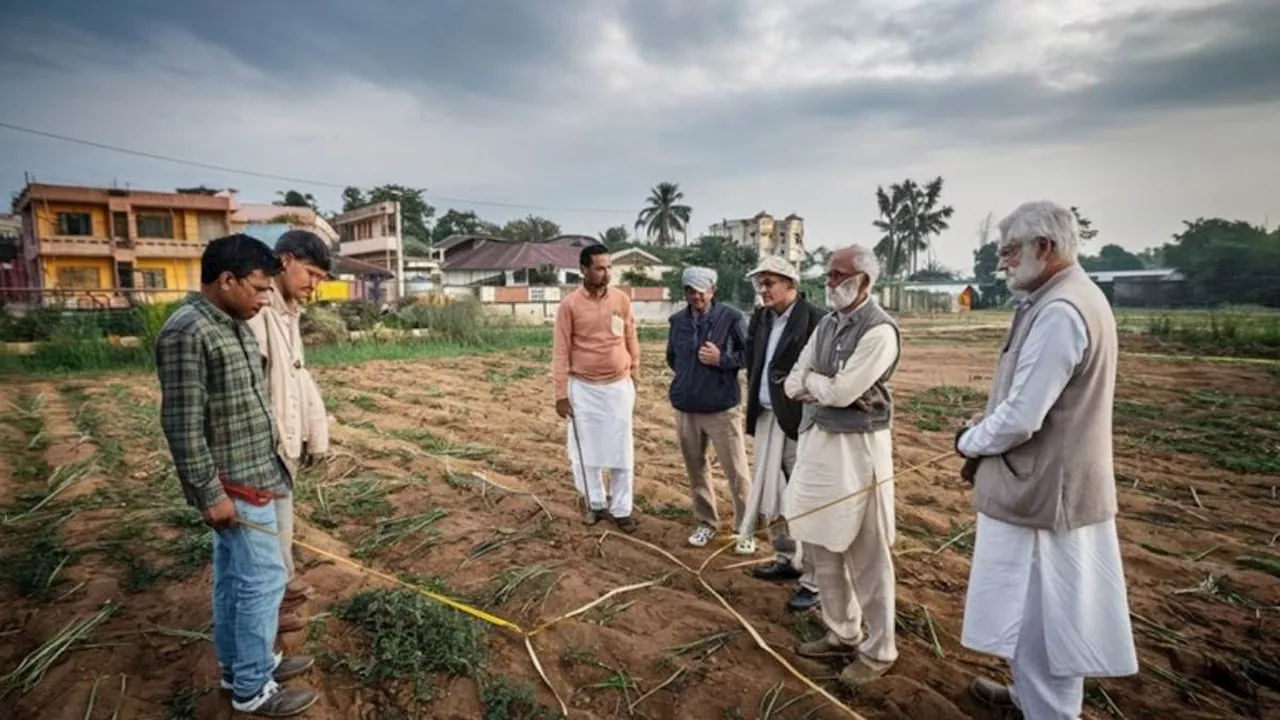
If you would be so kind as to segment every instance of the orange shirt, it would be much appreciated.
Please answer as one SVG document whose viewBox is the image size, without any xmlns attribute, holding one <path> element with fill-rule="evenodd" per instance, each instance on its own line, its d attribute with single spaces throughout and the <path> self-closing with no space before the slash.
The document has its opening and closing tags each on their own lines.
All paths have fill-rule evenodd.
<svg viewBox="0 0 1280 720">
<path fill-rule="evenodd" d="M 616 288 L 608 288 L 599 296 L 593 296 L 581 287 L 561 300 L 556 315 L 552 360 L 556 400 L 568 398 L 568 380 L 570 376 L 593 382 L 613 381 L 629 375 L 638 379 L 639 363 L 638 335 L 629 297 Z"/>
</svg>

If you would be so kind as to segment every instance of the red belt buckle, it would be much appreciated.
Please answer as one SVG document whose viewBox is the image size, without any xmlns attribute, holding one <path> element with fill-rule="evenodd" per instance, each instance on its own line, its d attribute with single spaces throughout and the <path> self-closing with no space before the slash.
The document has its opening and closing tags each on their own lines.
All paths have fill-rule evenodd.
<svg viewBox="0 0 1280 720">
<path fill-rule="evenodd" d="M 261 489 L 234 485 L 223 483 L 224 490 L 229 496 L 237 498 L 257 507 L 264 507 L 270 504 L 274 499 L 273 495 Z"/>
</svg>

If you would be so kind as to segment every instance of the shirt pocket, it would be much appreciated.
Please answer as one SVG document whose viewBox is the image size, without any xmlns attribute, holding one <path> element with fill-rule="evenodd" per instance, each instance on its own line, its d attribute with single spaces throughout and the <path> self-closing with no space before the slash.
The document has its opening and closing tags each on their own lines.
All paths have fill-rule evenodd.
<svg viewBox="0 0 1280 720">
<path fill-rule="evenodd" d="M 610 330 L 615 337 L 620 337 L 623 335 L 625 327 L 625 323 L 623 318 L 620 313 L 615 312 L 611 314 L 610 325 Z"/>
</svg>

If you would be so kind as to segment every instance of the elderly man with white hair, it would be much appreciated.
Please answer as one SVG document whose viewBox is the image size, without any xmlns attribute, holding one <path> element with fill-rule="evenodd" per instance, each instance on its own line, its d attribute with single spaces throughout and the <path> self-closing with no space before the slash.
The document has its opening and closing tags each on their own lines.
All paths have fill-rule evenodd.
<svg viewBox="0 0 1280 720">
<path fill-rule="evenodd" d="M 1073 213 L 1051 202 L 1025 203 L 1000 222 L 999 267 L 1007 272 L 1007 284 L 1020 298 L 997 364 L 985 416 L 971 420 L 957 435 L 956 448 L 966 459 L 964 477 L 974 485 L 977 528 L 961 641 L 966 647 L 1006 658 L 1012 666 L 1012 687 L 979 677 L 971 687 L 973 694 L 990 705 L 1015 707 L 1032 720 L 1080 718 L 1086 676 L 1130 676 L 1138 671 L 1115 519 L 1117 508 L 1112 448 L 1112 414 L 1117 362 L 1117 335 L 1108 300 L 1077 263 L 1078 232 Z"/>
<path fill-rule="evenodd" d="M 840 677 L 854 686 L 883 675 L 897 659 L 895 631 L 895 577 L 891 550 L 895 535 L 891 426 L 894 406 L 889 384 L 899 362 L 900 344 L 897 325 L 870 295 L 880 267 L 870 249 L 855 245 L 832 253 L 825 286 L 829 313 L 821 320 L 783 385 L 787 395 L 805 403 L 799 431 L 796 462 L 784 498 L 783 511 L 793 537 L 804 543 L 803 552 L 812 555 L 824 621 L 828 631 L 823 638 L 799 645 L 796 653 L 809 658 L 841 657 L 849 660 Z"/>
</svg>

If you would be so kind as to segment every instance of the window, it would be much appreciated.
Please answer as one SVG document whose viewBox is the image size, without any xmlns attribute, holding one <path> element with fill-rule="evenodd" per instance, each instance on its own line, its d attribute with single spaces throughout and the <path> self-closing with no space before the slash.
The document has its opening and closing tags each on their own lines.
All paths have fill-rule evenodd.
<svg viewBox="0 0 1280 720">
<path fill-rule="evenodd" d="M 165 269 L 144 269 L 139 272 L 141 282 L 140 287 L 144 289 L 167 289 L 167 277 Z"/>
<path fill-rule="evenodd" d="M 113 236 L 116 238 L 129 238 L 128 225 L 128 218 L 126 214 L 122 212 L 112 212 L 112 218 Z"/>
<path fill-rule="evenodd" d="M 70 266 L 57 268 L 57 281 L 60 289 L 88 289 L 93 290 L 100 289 L 99 280 L 99 273 L 97 267 Z"/>
<path fill-rule="evenodd" d="M 77 236 L 88 236 L 92 235 L 92 224 L 90 215 L 87 213 L 58 213 L 58 230 L 60 235 Z"/>
<path fill-rule="evenodd" d="M 136 220 L 138 238 L 165 238 L 170 239 L 174 238 L 173 227 L 173 218 L 167 214 L 138 214 Z"/>
</svg>

